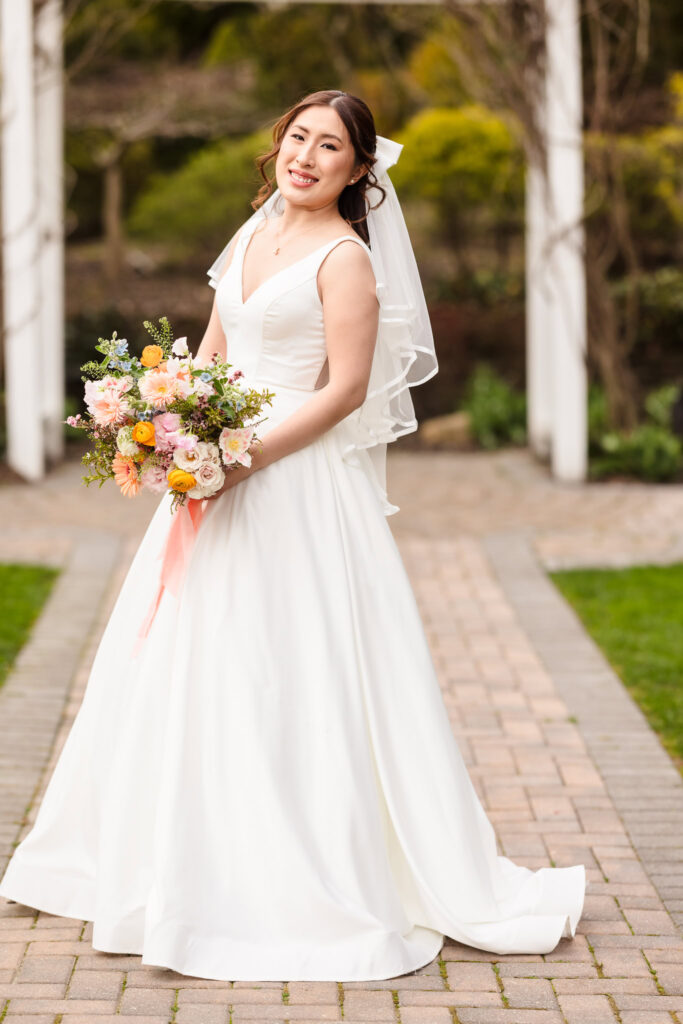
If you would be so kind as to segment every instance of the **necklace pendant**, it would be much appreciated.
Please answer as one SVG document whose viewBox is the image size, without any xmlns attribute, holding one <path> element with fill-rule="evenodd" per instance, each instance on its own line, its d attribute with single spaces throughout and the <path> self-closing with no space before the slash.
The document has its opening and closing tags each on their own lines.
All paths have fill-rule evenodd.
<svg viewBox="0 0 683 1024">
<path fill-rule="evenodd" d="M 273 254 L 275 255 L 278 255 L 280 250 L 280 246 L 278 246 L 273 250 Z"/>
</svg>

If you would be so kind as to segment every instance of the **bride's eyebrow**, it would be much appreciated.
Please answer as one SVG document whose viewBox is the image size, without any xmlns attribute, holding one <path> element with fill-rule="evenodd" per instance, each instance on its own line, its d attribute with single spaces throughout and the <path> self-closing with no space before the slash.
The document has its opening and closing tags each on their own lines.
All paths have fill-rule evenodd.
<svg viewBox="0 0 683 1024">
<path fill-rule="evenodd" d="M 337 140 L 341 144 L 343 144 L 341 139 L 337 136 L 331 133 L 326 133 L 322 135 L 321 134 L 321 138 L 333 138 Z M 298 128 L 306 133 L 310 130 L 301 125 L 296 124 L 292 126 Z"/>
</svg>

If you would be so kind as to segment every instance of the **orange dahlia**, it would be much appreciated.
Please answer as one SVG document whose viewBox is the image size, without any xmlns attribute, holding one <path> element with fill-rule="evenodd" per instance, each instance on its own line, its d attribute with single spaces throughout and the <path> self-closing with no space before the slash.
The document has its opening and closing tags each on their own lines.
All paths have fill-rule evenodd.
<svg viewBox="0 0 683 1024">
<path fill-rule="evenodd" d="M 123 495 L 127 497 L 133 497 L 138 493 L 141 487 L 137 466 L 134 458 L 117 453 L 112 462 L 112 467 L 116 484 L 118 485 Z"/>
</svg>

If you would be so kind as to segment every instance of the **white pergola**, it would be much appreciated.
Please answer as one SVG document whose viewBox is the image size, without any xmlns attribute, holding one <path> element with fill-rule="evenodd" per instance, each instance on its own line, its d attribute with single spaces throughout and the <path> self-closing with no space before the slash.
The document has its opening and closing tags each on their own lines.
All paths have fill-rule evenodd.
<svg viewBox="0 0 683 1024">
<path fill-rule="evenodd" d="M 63 454 L 64 385 L 64 255 L 62 0 L 0 0 L 0 57 L 2 73 L 1 131 L 3 310 L 8 465 L 27 481 L 38 481 Z M 586 292 L 583 227 L 583 164 L 581 66 L 578 0 L 547 0 L 547 69 L 538 120 L 545 134 L 548 168 L 532 165 L 527 168 L 526 219 L 527 361 L 528 426 L 530 445 L 538 456 L 549 457 L 554 477 L 568 482 L 585 479 L 587 466 Z"/>
</svg>

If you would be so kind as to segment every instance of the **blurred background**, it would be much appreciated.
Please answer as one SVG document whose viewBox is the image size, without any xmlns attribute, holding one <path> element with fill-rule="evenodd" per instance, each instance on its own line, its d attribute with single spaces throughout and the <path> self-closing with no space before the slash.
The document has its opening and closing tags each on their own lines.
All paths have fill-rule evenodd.
<svg viewBox="0 0 683 1024">
<path fill-rule="evenodd" d="M 79 411 L 82 389 L 79 366 L 89 358 L 99 335 L 144 340 L 143 320 L 165 316 L 196 348 L 209 318 L 213 294 L 205 271 L 250 210 L 259 182 L 252 161 L 269 146 L 271 124 L 307 91 L 338 87 L 363 97 L 375 114 L 377 131 L 406 144 L 393 176 L 413 239 L 431 314 L 441 372 L 413 394 L 418 419 L 457 415 L 399 443 L 487 447 L 525 443 L 525 377 L 524 176 L 530 133 L 526 118 L 525 65 L 533 61 L 534 34 L 528 4 L 511 2 L 507 22 L 490 5 L 298 4 L 192 2 L 182 0 L 72 0 L 64 6 L 67 413 Z M 662 480 L 681 478 L 680 387 L 683 376 L 683 7 L 666 0 L 583 0 L 582 20 L 589 346 L 591 476 L 622 474 Z"/>
</svg>

